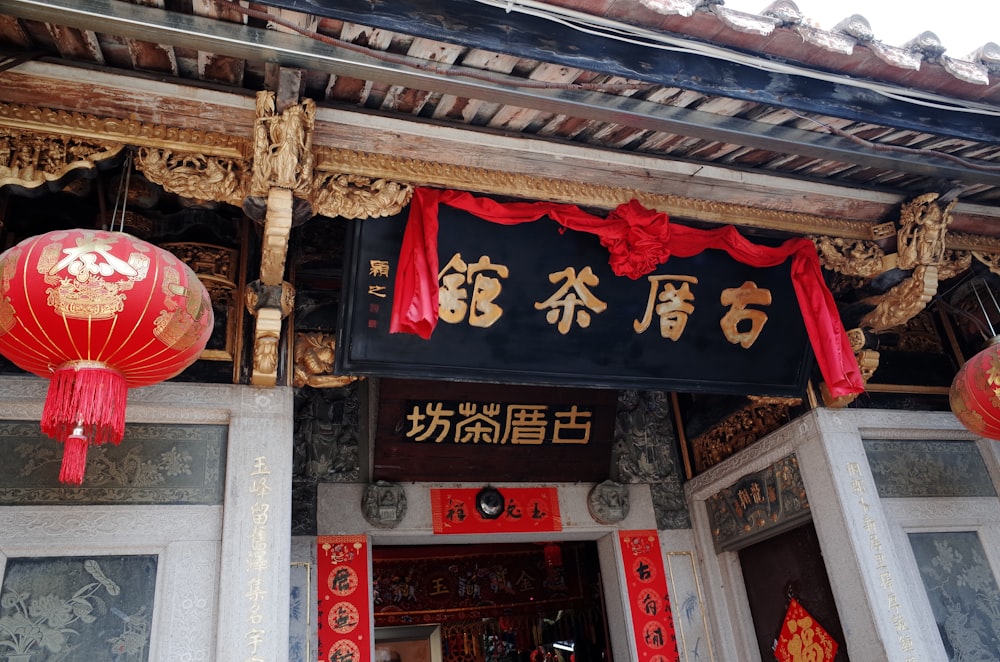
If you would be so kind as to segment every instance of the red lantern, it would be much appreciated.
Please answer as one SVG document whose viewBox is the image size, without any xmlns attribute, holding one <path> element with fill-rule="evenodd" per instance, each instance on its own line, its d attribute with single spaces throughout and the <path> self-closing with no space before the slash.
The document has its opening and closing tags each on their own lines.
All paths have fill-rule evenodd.
<svg viewBox="0 0 1000 662">
<path fill-rule="evenodd" d="M 60 482 L 82 484 L 88 444 L 119 443 L 123 435 L 128 388 L 151 385 L 176 376 L 199 357 L 213 329 L 213 313 L 208 292 L 188 266 L 169 252 L 124 233 L 78 229 L 50 232 L 23 241 L 0 255 L 0 352 L 20 368 L 51 380 L 40 424 L 44 433 L 65 443 Z"/>
<path fill-rule="evenodd" d="M 981 436 L 1000 441 L 1000 343 L 1000 336 L 993 338 L 990 345 L 967 361 L 956 374 L 950 389 L 950 405 L 953 412 L 962 424 L 971 431 Z"/>
</svg>

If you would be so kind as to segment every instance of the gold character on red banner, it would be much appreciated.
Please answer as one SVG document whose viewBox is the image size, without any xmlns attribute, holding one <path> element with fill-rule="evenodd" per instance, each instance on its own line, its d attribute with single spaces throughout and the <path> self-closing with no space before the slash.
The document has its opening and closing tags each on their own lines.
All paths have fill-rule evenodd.
<svg viewBox="0 0 1000 662">
<path fill-rule="evenodd" d="M 339 597 L 351 595 L 357 589 L 359 581 L 357 574 L 353 569 L 348 566 L 338 566 L 330 573 L 329 580 L 329 586 L 332 593 Z"/>
<path fill-rule="evenodd" d="M 538 310 L 549 309 L 545 319 L 551 324 L 556 324 L 558 332 L 563 335 L 568 334 L 574 322 L 582 328 L 588 328 L 591 322 L 591 312 L 598 314 L 607 310 L 607 303 L 596 297 L 589 288 L 599 285 L 599 279 L 592 271 L 590 266 L 586 266 L 578 275 L 572 267 L 548 275 L 549 281 L 554 284 L 561 280 L 565 281 L 555 293 L 543 302 L 535 302 L 534 307 Z"/>
<path fill-rule="evenodd" d="M 699 283 L 696 277 L 680 275 L 651 275 L 646 278 L 651 283 L 646 307 L 642 321 L 634 319 L 633 326 L 636 333 L 644 333 L 650 325 L 654 311 L 659 319 L 659 329 L 661 337 L 676 341 L 683 335 L 689 315 L 694 312 L 694 295 L 691 291 L 689 285 Z M 679 289 L 672 281 L 681 282 Z"/>
<path fill-rule="evenodd" d="M 471 327 L 488 328 L 501 318 L 504 310 L 494 302 L 500 295 L 502 288 L 500 279 L 509 277 L 509 270 L 507 266 L 499 264 L 493 264 L 488 256 L 481 256 L 477 262 L 470 265 L 463 260 L 460 253 L 455 253 L 438 275 L 439 285 L 439 318 L 443 321 L 454 324 L 465 321 L 468 312 L 468 322 Z M 472 285 L 472 296 L 470 301 L 466 285 Z"/>
<path fill-rule="evenodd" d="M 758 287 L 753 281 L 746 281 L 738 288 L 728 288 L 723 290 L 720 298 L 720 302 L 731 307 L 720 321 L 720 325 L 727 340 L 733 344 L 740 344 L 745 350 L 754 344 L 768 319 L 767 315 L 764 311 L 746 308 L 747 305 L 770 305 L 772 301 L 770 290 Z M 743 331 L 739 331 L 739 324 L 745 321 L 750 321 L 750 329 Z"/>
<path fill-rule="evenodd" d="M 359 611 L 351 602 L 339 602 L 333 606 L 329 615 L 328 620 L 330 626 L 333 631 L 339 634 L 345 634 L 354 630 L 359 625 Z"/>
<path fill-rule="evenodd" d="M 833 662 L 839 645 L 829 634 L 805 609 L 796 599 L 791 598 L 774 651 L 776 659 L 780 662 Z"/>
<path fill-rule="evenodd" d="M 329 654 L 329 662 L 360 662 L 360 651 L 357 645 L 347 639 L 343 639 L 336 642 Z"/>
</svg>

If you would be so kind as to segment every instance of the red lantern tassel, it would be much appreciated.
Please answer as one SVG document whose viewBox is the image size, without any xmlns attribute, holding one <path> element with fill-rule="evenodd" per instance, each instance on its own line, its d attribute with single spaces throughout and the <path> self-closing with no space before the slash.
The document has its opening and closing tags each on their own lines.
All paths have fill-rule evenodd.
<svg viewBox="0 0 1000 662">
<path fill-rule="evenodd" d="M 110 442 L 116 444 L 121 441 L 124 431 L 128 386 L 123 374 L 101 363 L 80 361 L 62 365 L 52 373 L 41 421 L 41 430 L 49 436 L 64 442 L 64 455 L 60 481 L 80 485 L 84 475 L 88 442 L 99 445 Z"/>
<path fill-rule="evenodd" d="M 63 484 L 82 485 L 86 467 L 86 461 L 88 446 L 88 439 L 82 434 L 71 434 L 65 440 L 59 480 Z"/>
</svg>

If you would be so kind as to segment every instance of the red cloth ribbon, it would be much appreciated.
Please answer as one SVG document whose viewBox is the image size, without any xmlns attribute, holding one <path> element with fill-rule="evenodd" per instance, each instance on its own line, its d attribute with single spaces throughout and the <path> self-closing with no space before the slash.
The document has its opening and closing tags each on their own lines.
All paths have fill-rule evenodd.
<svg viewBox="0 0 1000 662">
<path fill-rule="evenodd" d="M 548 216 L 565 228 L 597 235 L 610 254 L 609 263 L 615 275 L 637 279 L 651 272 L 671 256 L 690 257 L 710 248 L 722 250 L 741 263 L 756 267 L 773 267 L 792 257 L 791 276 L 804 322 L 823 378 L 834 397 L 863 392 L 864 386 L 860 371 L 831 294 L 825 284 L 815 246 L 806 238 L 793 238 L 774 248 L 751 243 L 732 226 L 704 230 L 670 223 L 667 214 L 647 209 L 634 199 L 616 208 L 604 219 L 585 212 L 575 205 L 545 202 L 525 202 L 503 203 L 461 191 L 417 188 L 412 198 L 396 276 L 390 331 L 416 334 L 425 339 L 430 338 L 438 319 L 438 206 L 443 203 L 495 223 L 515 225 Z"/>
</svg>

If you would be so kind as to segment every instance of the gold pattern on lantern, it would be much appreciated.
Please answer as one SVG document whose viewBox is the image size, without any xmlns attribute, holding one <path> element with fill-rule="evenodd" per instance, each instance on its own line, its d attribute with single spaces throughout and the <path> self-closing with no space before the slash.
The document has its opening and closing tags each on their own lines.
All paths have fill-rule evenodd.
<svg viewBox="0 0 1000 662">
<path fill-rule="evenodd" d="M 181 351 L 190 347 L 198 340 L 203 328 L 201 321 L 205 316 L 210 305 L 202 296 L 202 290 L 181 285 L 180 273 L 174 266 L 165 266 L 163 270 L 163 278 L 160 291 L 165 295 L 164 303 L 165 309 L 161 310 L 154 323 L 153 333 L 155 337 L 168 346 Z M 183 296 L 183 305 L 178 305 L 175 296 Z"/>
<path fill-rule="evenodd" d="M 58 286 L 47 289 L 47 304 L 62 316 L 73 319 L 110 319 L 123 310 L 126 297 L 125 291 L 132 289 L 133 282 L 129 280 L 115 283 L 111 283 L 99 278 L 91 278 L 84 282 L 77 282 L 71 279 L 59 279 Z"/>
<path fill-rule="evenodd" d="M 1000 398 L 1000 357 L 994 355 L 991 359 L 987 373 L 987 384 L 991 386 L 995 397 Z"/>
<path fill-rule="evenodd" d="M 13 328 L 16 316 L 14 308 L 7 295 L 16 271 L 17 264 L 20 258 L 20 249 L 12 248 L 6 255 L 6 259 L 0 262 L 0 335 L 5 334 Z"/>
</svg>

